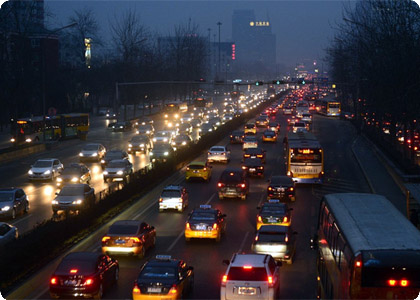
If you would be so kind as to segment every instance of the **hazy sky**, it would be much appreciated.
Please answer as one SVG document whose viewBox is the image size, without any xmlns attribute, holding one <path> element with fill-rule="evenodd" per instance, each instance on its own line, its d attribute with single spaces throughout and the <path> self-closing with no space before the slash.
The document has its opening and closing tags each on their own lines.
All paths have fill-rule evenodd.
<svg viewBox="0 0 420 300">
<path fill-rule="evenodd" d="M 102 1 L 87 1 L 83 0 L 77 1 L 45 0 L 46 6 L 53 15 L 51 20 L 52 26 L 60 26 L 68 24 L 67 18 L 77 9 L 92 8 L 99 22 L 101 29 L 100 34 L 106 38 L 109 34 L 109 22 L 130 8 L 134 8 L 151 31 L 167 35 L 172 30 L 175 24 L 188 21 L 189 17 L 200 26 L 202 33 L 207 36 L 207 28 L 212 28 L 212 36 L 217 30 L 217 21 L 222 22 L 221 31 L 221 41 L 231 40 L 232 24 L 232 12 L 237 9 L 254 9 L 257 20 L 269 20 L 272 26 L 272 30 L 277 36 L 277 62 L 292 66 L 304 59 L 322 59 L 325 49 L 333 35 L 335 24 L 341 22 L 343 6 L 350 2 L 336 1 L 208 1 Z"/>
</svg>

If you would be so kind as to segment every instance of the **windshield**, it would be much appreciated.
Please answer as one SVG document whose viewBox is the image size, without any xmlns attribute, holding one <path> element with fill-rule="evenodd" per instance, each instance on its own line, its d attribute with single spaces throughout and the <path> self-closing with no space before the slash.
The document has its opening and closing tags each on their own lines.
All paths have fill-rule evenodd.
<svg viewBox="0 0 420 300">
<path fill-rule="evenodd" d="M 112 225 L 109 229 L 108 234 L 119 235 L 134 235 L 136 234 L 138 230 L 138 226 L 132 225 Z"/>
<path fill-rule="evenodd" d="M 212 212 L 194 212 L 191 217 L 190 220 L 195 221 L 214 221 L 215 219 L 215 214 Z"/>
<path fill-rule="evenodd" d="M 96 151 L 98 150 L 98 146 L 96 145 L 86 145 L 83 149 L 83 150 L 90 151 Z"/>
<path fill-rule="evenodd" d="M 59 195 L 62 196 L 83 196 L 84 192 L 83 193 L 83 188 L 78 187 L 66 186 L 60 191 Z"/>
<path fill-rule="evenodd" d="M 181 195 L 180 191 L 174 190 L 164 190 L 161 195 L 162 198 L 180 198 L 181 196 Z"/>
<path fill-rule="evenodd" d="M 176 278 L 176 269 L 173 267 L 167 266 L 169 267 L 151 266 L 146 266 L 142 271 L 139 276 L 139 279 L 142 278 L 167 279 L 172 279 Z"/>
<path fill-rule="evenodd" d="M 14 192 L 3 192 L 1 193 L 0 194 L 0 202 L 8 202 L 13 201 L 14 196 Z"/>
<path fill-rule="evenodd" d="M 322 155 L 320 151 L 320 149 L 293 149 L 293 151 L 291 154 L 291 162 L 300 163 L 321 163 L 322 161 Z"/>
<path fill-rule="evenodd" d="M 44 168 L 51 167 L 52 165 L 52 161 L 43 161 L 39 160 L 37 161 L 36 161 L 34 165 L 33 166 L 33 167 L 38 168 Z"/>
<path fill-rule="evenodd" d="M 80 168 L 66 168 L 66 170 L 65 168 L 61 174 L 64 175 L 80 175 L 81 171 Z"/>
<path fill-rule="evenodd" d="M 243 180 L 242 179 L 241 175 L 237 172 L 227 172 L 222 174 L 220 180 L 225 183 L 239 183 Z"/>
</svg>

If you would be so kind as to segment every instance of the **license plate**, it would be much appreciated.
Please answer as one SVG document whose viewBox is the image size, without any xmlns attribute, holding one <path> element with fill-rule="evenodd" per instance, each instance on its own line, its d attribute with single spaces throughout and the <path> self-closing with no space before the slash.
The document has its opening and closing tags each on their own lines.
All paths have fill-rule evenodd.
<svg viewBox="0 0 420 300">
<path fill-rule="evenodd" d="M 251 158 L 256 158 L 256 156 L 251 156 Z"/>
<path fill-rule="evenodd" d="M 243 295 L 255 295 L 256 293 L 256 288 L 252 287 L 239 287 L 238 292 L 238 294 Z"/>
<path fill-rule="evenodd" d="M 125 240 L 119 240 L 121 239 L 117 240 L 114 242 L 117 244 L 125 244 Z"/>
<path fill-rule="evenodd" d="M 64 284 L 69 286 L 73 286 L 77 284 L 77 280 L 66 280 L 65 279 Z"/>
<path fill-rule="evenodd" d="M 251 172 L 255 172 L 257 170 L 254 168 L 249 168 L 250 173 Z"/>
<path fill-rule="evenodd" d="M 276 223 L 277 222 L 276 219 L 272 218 L 269 218 L 268 221 L 270 223 Z"/>
<path fill-rule="evenodd" d="M 194 173 L 198 173 L 200 172 L 196 170 L 194 171 L 192 172 Z"/>
<path fill-rule="evenodd" d="M 277 191 L 279 192 L 283 192 L 286 190 L 283 188 L 278 188 Z"/>
<path fill-rule="evenodd" d="M 195 227 L 197 228 L 195 229 L 200 230 L 206 230 L 207 228 L 207 226 L 205 225 L 200 225 L 202 226 L 199 225 Z"/>
<path fill-rule="evenodd" d="M 156 288 L 150 287 L 146 290 L 150 293 L 161 293 L 162 289 L 160 288 Z"/>
</svg>

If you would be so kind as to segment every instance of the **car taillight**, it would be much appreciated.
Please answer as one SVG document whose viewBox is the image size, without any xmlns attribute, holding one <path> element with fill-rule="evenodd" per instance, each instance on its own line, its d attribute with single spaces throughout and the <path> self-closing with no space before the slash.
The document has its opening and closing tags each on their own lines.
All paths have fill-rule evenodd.
<svg viewBox="0 0 420 300">
<path fill-rule="evenodd" d="M 109 236 L 104 236 L 102 239 L 102 243 L 108 242 L 107 241 L 111 238 Z"/>
<path fill-rule="evenodd" d="M 258 169 L 263 170 L 264 168 L 265 167 L 262 166 L 258 167 Z"/>
<path fill-rule="evenodd" d="M 246 184 L 244 183 L 240 183 L 242 184 L 238 184 L 238 187 L 245 188 L 246 186 Z"/>
<path fill-rule="evenodd" d="M 175 283 L 174 286 L 173 284 L 171 288 L 168 293 L 169 294 L 173 294 L 171 295 L 177 294 L 177 289 Z"/>
<path fill-rule="evenodd" d="M 89 278 L 85 280 L 84 285 L 88 285 L 88 286 L 93 284 L 94 282 L 94 280 L 90 278 Z"/>
<path fill-rule="evenodd" d="M 222 286 L 226 286 L 227 281 L 228 277 L 227 275 L 223 275 L 222 280 L 221 286 L 222 284 Z"/>
<path fill-rule="evenodd" d="M 246 166 L 242 166 L 242 169 L 245 170 L 248 168 Z"/>
<path fill-rule="evenodd" d="M 138 287 L 137 283 L 135 283 L 132 291 L 134 295 L 135 294 L 141 294 L 140 288 Z"/>
<path fill-rule="evenodd" d="M 262 158 L 264 156 L 260 154 L 257 155 L 258 158 Z"/>
<path fill-rule="evenodd" d="M 190 230 L 190 225 L 187 221 L 186 225 L 186 229 L 189 230 Z"/>
<path fill-rule="evenodd" d="M 217 223 L 214 223 L 212 228 L 214 229 L 212 230 L 217 230 Z"/>
<path fill-rule="evenodd" d="M 52 285 L 56 285 L 58 283 L 58 279 L 56 277 L 52 277 L 50 280 L 50 284 Z"/>
<path fill-rule="evenodd" d="M 224 184 L 219 182 L 218 185 L 219 188 L 224 186 Z"/>
<path fill-rule="evenodd" d="M 273 283 L 274 283 L 273 281 L 273 277 L 272 276 L 268 276 L 267 282 L 268 280 L 269 287 L 273 287 Z"/>
<path fill-rule="evenodd" d="M 159 198 L 159 202 L 162 202 L 163 200 L 163 198 Z"/>
<path fill-rule="evenodd" d="M 405 287 L 407 287 L 409 285 L 409 281 L 405 279 L 404 279 L 400 281 L 400 286 Z"/>
<path fill-rule="evenodd" d="M 137 237 L 130 237 L 130 240 L 134 242 L 135 243 L 140 243 L 140 239 Z"/>
<path fill-rule="evenodd" d="M 268 191 L 272 191 L 273 189 L 270 185 L 268 188 Z"/>
<path fill-rule="evenodd" d="M 262 222 L 262 217 L 260 216 L 258 216 L 258 221 L 261 222 Z"/>
<path fill-rule="evenodd" d="M 288 222 L 288 218 L 286 215 L 283 219 L 283 223 L 284 223 Z"/>
<path fill-rule="evenodd" d="M 290 186 L 289 191 L 294 191 L 294 189 L 295 188 L 291 187 Z"/>
</svg>

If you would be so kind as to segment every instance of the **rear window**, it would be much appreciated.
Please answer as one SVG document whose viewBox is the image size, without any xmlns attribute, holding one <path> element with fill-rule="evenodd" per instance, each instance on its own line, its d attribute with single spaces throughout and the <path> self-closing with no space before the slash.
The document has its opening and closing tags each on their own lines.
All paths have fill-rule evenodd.
<svg viewBox="0 0 420 300">
<path fill-rule="evenodd" d="M 239 173 L 235 172 L 226 172 L 221 175 L 221 181 L 225 183 L 238 183 L 242 181 L 241 175 Z"/>
<path fill-rule="evenodd" d="M 216 217 L 215 213 L 211 212 L 195 212 L 191 215 L 191 219 L 189 220 L 198 221 L 214 221 Z"/>
<path fill-rule="evenodd" d="M 128 235 L 132 235 L 136 234 L 138 230 L 138 226 L 130 225 L 112 225 L 109 229 L 108 234 L 115 234 Z"/>
<path fill-rule="evenodd" d="M 273 232 L 260 232 L 258 235 L 258 242 L 264 242 L 269 243 L 274 242 L 272 243 L 278 242 L 285 243 L 286 241 L 286 235 L 285 233 Z"/>
<path fill-rule="evenodd" d="M 178 276 L 176 276 L 176 271 L 177 271 L 174 267 L 170 267 L 170 266 L 166 267 L 162 266 L 163 267 L 157 266 L 146 266 L 142 271 L 139 276 L 139 278 L 143 278 L 164 279 L 174 279 Z"/>
<path fill-rule="evenodd" d="M 253 124 L 248 124 L 245 126 L 247 129 L 251 129 L 255 127 L 255 125 Z"/>
<path fill-rule="evenodd" d="M 231 267 L 229 271 L 228 276 L 227 274 L 229 280 L 246 281 L 266 281 L 268 276 L 265 268 L 262 268 L 262 267 L 246 269 L 242 267 Z"/>
<path fill-rule="evenodd" d="M 209 150 L 213 151 L 218 152 L 223 152 L 226 150 L 222 147 L 213 147 Z"/>
<path fill-rule="evenodd" d="M 164 190 L 161 195 L 161 197 L 180 197 L 181 195 L 180 191 L 176 190 Z"/>
<path fill-rule="evenodd" d="M 189 165 L 189 167 L 188 165 L 189 169 L 198 170 L 200 170 L 204 168 L 204 166 L 202 165 Z"/>
<path fill-rule="evenodd" d="M 70 276 L 70 270 L 77 270 L 77 274 L 80 275 L 88 275 L 94 273 L 96 270 L 96 262 L 83 260 L 82 261 L 78 260 L 64 260 L 58 266 L 56 271 L 60 273 L 69 273 Z"/>
</svg>

